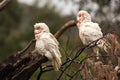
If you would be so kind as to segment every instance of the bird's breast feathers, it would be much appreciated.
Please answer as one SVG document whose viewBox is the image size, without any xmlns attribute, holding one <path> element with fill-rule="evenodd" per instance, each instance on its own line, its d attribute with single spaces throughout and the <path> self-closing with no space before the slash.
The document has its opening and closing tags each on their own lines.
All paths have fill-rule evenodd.
<svg viewBox="0 0 120 80">
<path fill-rule="evenodd" d="M 57 41 L 51 33 L 46 33 L 42 34 L 40 38 L 36 41 L 36 46 L 37 48 L 42 50 L 48 46 L 45 45 L 54 45 L 58 46 L 58 42 Z M 52 36 L 52 37 L 51 38 L 51 36 Z"/>
<path fill-rule="evenodd" d="M 79 35 L 83 43 L 83 44 L 87 45 L 89 43 L 102 37 L 103 35 L 99 26 L 95 23 L 85 23 L 87 24 L 82 24 L 80 28 L 79 29 Z"/>
<path fill-rule="evenodd" d="M 46 53 L 45 45 L 43 41 L 40 39 L 39 38 L 36 42 L 36 46 L 35 47 L 38 52 L 42 55 L 45 55 Z"/>
</svg>

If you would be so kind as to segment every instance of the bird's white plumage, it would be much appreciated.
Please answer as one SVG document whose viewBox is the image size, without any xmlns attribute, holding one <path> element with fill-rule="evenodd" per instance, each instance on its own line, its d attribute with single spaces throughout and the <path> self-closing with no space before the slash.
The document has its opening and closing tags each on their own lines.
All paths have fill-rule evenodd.
<svg viewBox="0 0 120 80">
<path fill-rule="evenodd" d="M 91 18 L 88 12 L 81 10 L 83 11 L 79 11 L 77 15 L 77 19 L 78 23 L 77 24 L 79 31 L 79 35 L 84 45 L 85 44 L 86 45 L 93 41 L 94 41 L 102 37 L 103 37 L 103 35 L 101 31 L 101 29 L 97 23 L 95 23 L 91 22 Z"/>
<path fill-rule="evenodd" d="M 92 42 L 102 37 L 103 37 L 103 32 L 102 34 L 101 29 L 97 23 L 93 23 L 91 20 L 91 18 L 90 14 L 86 11 L 82 10 L 83 11 L 79 11 L 77 15 L 77 24 L 79 31 L 79 35 L 81 39 L 81 40 L 85 46 L 86 45 L 87 45 Z M 97 54 L 98 56 L 99 54 L 99 47 L 102 47 L 102 45 L 99 46 L 98 44 L 97 46 L 93 48 L 93 52 Z"/>
<path fill-rule="evenodd" d="M 55 37 L 50 33 L 48 29 L 49 29 L 47 25 L 44 23 L 37 23 L 34 25 L 35 31 L 36 45 L 35 47 L 39 54 L 40 53 L 42 55 L 46 56 L 52 63 L 54 67 L 55 70 L 59 70 L 60 67 L 62 63 L 61 61 L 61 57 L 62 57 L 60 52 L 59 49 L 58 44 L 59 46 L 59 44 Z"/>
<path fill-rule="evenodd" d="M 89 43 L 98 39 L 102 37 L 103 35 L 100 28 L 97 23 L 89 22 L 85 22 L 87 23 L 82 23 L 80 27 L 79 28 L 79 35 L 84 45 L 88 45 Z"/>
</svg>

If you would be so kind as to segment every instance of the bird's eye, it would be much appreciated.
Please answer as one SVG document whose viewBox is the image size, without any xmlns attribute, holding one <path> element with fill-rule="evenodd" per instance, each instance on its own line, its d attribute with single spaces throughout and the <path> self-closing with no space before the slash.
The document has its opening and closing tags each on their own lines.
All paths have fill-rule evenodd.
<svg viewBox="0 0 120 80">
<path fill-rule="evenodd" d="M 77 15 L 80 17 L 81 17 L 81 14 Z"/>
<path fill-rule="evenodd" d="M 41 29 L 39 28 L 41 27 L 36 27 L 37 30 Z"/>
</svg>

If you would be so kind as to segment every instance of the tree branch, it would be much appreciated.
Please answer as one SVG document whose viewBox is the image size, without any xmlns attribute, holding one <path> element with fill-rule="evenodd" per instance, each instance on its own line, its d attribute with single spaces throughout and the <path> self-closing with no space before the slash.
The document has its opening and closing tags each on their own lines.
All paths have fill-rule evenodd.
<svg viewBox="0 0 120 80">
<path fill-rule="evenodd" d="M 4 1 L 0 2 L 0 10 L 1 10 L 7 5 L 10 0 L 2 0 Z"/>
<path fill-rule="evenodd" d="M 34 51 L 28 53 L 28 54 L 23 55 L 23 53 L 24 53 L 31 47 L 29 46 L 35 45 L 35 39 L 34 39 L 32 40 L 31 40 L 27 46 L 22 50 L 17 52 L 16 54 L 12 55 L 7 59 L 0 64 L 0 80 L 11 80 L 9 79 L 16 80 L 28 80 L 32 75 L 40 66 L 43 63 L 47 62 L 49 60 L 44 56 L 40 56 L 42 55 L 38 54 L 36 50 L 32 50 Z M 75 26 L 75 20 L 70 20 L 72 21 L 69 21 L 64 25 L 56 32 L 54 36 L 58 39 L 68 28 Z"/>
<path fill-rule="evenodd" d="M 69 21 L 62 26 L 54 35 L 57 39 L 64 33 L 67 29 L 76 25 L 76 21 L 75 20 L 71 20 Z"/>
<path fill-rule="evenodd" d="M 33 46 L 33 51 L 31 51 L 27 54 L 23 54 L 32 46 L 35 45 L 35 41 L 37 40 L 34 39 L 33 38 L 23 50 L 17 52 L 16 54 L 12 55 L 7 59 L 0 64 L 0 80 L 26 80 L 30 79 L 30 78 L 33 74 L 42 64 L 47 62 L 49 60 L 44 56 L 40 56 L 42 55 L 38 54 L 36 50 L 35 51 Z M 92 47 L 96 46 L 96 45 L 99 40 L 107 37 L 111 39 L 110 34 L 110 36 L 105 35 L 105 36 L 99 39 L 92 42 L 86 46 L 82 48 L 78 48 L 80 47 L 78 45 L 75 49 L 74 48 L 71 52 L 69 56 L 67 56 L 65 61 L 63 63 L 60 69 L 61 72 L 60 75 L 59 75 L 57 80 L 63 79 L 62 78 L 63 74 L 64 74 L 72 79 L 75 78 L 76 74 L 80 71 L 82 70 L 80 69 L 75 72 L 76 73 L 71 74 L 72 76 L 68 73 L 67 72 L 67 71 L 75 61 L 82 53 L 83 51 Z M 74 26 L 75 26 L 76 21 L 74 20 L 70 20 L 72 21 L 69 21 L 62 26 L 54 35 L 57 39 L 68 29 Z M 41 66 L 40 72 L 37 78 L 37 80 L 39 80 L 40 79 L 42 74 L 46 72 L 48 72 L 52 70 L 53 70 L 52 66 L 47 66 L 49 67 L 43 68 Z M 85 59 L 81 60 L 79 64 L 83 64 L 81 63 L 87 58 L 83 58 Z M 77 52 L 75 54 L 74 52 L 76 48 Z M 72 55 L 71 54 L 74 53 L 74 56 Z M 70 57 L 72 56 L 72 58 Z"/>
</svg>

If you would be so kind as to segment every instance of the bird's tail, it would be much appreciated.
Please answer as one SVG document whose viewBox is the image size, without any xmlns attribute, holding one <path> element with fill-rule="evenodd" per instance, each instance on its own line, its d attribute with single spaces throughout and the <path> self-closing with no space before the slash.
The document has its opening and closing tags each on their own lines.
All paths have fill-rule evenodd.
<svg viewBox="0 0 120 80">
<path fill-rule="evenodd" d="M 107 39 L 105 38 L 103 38 L 99 40 L 97 44 L 98 44 L 98 47 L 105 51 L 107 53 L 109 53 L 111 49 L 111 45 Z"/>
<path fill-rule="evenodd" d="M 60 57 L 54 57 L 53 61 L 52 59 L 52 64 L 54 68 L 55 71 L 59 71 L 60 68 L 62 63 Z"/>
<path fill-rule="evenodd" d="M 105 37 L 99 40 L 98 43 L 98 47 L 102 48 L 106 53 L 108 53 L 115 54 L 117 50 L 120 50 L 120 43 L 119 43 L 117 34 L 113 33 L 107 33 L 109 34 L 105 35 Z"/>
<path fill-rule="evenodd" d="M 98 47 L 99 47 L 107 53 L 109 53 L 109 52 L 111 48 L 111 44 L 104 38 L 102 40 L 101 38 L 98 42 Z"/>
</svg>

